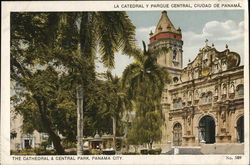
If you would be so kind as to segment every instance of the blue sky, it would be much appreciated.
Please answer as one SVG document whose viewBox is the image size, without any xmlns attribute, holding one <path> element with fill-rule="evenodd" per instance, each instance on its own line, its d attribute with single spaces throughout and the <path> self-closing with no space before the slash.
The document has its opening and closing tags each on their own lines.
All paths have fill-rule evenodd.
<svg viewBox="0 0 250 165">
<path fill-rule="evenodd" d="M 168 15 L 170 19 L 176 28 L 180 27 L 182 29 L 183 43 L 184 41 L 183 50 L 183 56 L 184 68 L 187 64 L 189 59 L 192 61 L 196 56 L 200 48 L 202 48 L 205 44 L 205 40 L 208 39 L 209 40 L 208 44 L 210 45 L 214 43 L 216 49 L 222 52 L 225 48 L 225 45 L 228 44 L 230 50 L 236 52 L 240 54 L 243 62 L 244 50 L 244 26 L 243 22 L 244 18 L 244 14 L 243 10 L 221 10 L 205 11 L 199 10 L 201 11 L 168 11 Z M 137 45 L 141 48 L 143 39 L 147 44 L 150 30 L 154 31 L 157 24 L 161 16 L 161 11 L 129 11 L 127 13 L 132 22 L 136 27 L 136 35 Z M 122 53 L 117 53 L 115 57 L 115 68 L 111 73 L 121 76 L 123 71 L 127 65 L 133 62 L 133 59 L 121 54 Z M 97 63 L 97 71 L 102 72 L 106 70 L 100 63 Z"/>
</svg>

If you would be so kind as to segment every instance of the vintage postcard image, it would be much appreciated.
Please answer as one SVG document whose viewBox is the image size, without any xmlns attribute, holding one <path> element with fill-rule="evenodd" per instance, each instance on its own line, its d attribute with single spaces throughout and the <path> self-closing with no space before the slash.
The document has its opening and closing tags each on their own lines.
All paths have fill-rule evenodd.
<svg viewBox="0 0 250 165">
<path fill-rule="evenodd" d="M 248 24 L 247 1 L 214 1 L 91 1 L 27 2 L 3 2 L 2 21 L 1 92 L 1 164 L 7 164 L 147 164 L 249 164 L 249 89 Z"/>
</svg>

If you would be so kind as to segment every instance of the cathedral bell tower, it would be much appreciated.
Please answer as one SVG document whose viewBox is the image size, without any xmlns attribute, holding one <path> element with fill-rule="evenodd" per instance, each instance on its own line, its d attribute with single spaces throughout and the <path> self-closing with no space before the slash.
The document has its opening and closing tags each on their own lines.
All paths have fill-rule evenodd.
<svg viewBox="0 0 250 165">
<path fill-rule="evenodd" d="M 149 49 L 163 48 L 164 47 L 168 48 L 168 52 L 160 55 L 157 60 L 157 63 L 161 66 L 167 69 L 168 72 L 171 77 L 172 80 L 176 79 L 177 81 L 180 79 L 180 75 L 183 65 L 183 54 L 182 45 L 183 45 L 181 29 L 179 27 L 176 31 L 176 29 L 168 17 L 167 12 L 168 11 L 163 11 L 160 19 L 157 25 L 154 34 L 151 30 L 149 39 L 150 41 L 149 45 Z"/>
</svg>

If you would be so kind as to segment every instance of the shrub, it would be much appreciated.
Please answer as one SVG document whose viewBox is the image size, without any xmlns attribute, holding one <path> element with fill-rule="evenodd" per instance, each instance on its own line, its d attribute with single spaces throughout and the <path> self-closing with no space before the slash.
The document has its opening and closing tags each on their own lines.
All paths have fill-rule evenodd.
<svg viewBox="0 0 250 165">
<path fill-rule="evenodd" d="M 22 150 L 18 152 L 13 151 L 11 154 L 16 155 L 36 155 L 36 154 L 33 149 L 25 149 L 23 150 Z"/>
<path fill-rule="evenodd" d="M 148 150 L 148 154 L 153 155 L 159 155 L 161 152 L 162 151 L 161 148 L 156 148 L 158 149 L 152 149 Z"/>
<path fill-rule="evenodd" d="M 156 154 L 161 154 L 162 150 L 161 148 L 156 148 L 155 150 Z"/>
<path fill-rule="evenodd" d="M 34 149 L 34 151 L 36 154 L 37 155 L 57 155 L 56 151 L 54 150 L 44 150 L 44 147 L 38 147 Z"/>
<path fill-rule="evenodd" d="M 122 155 L 139 155 L 139 153 L 135 152 L 123 152 Z"/>
<path fill-rule="evenodd" d="M 102 153 L 102 151 L 100 150 L 96 150 L 94 149 L 90 151 L 90 154 L 93 155 L 101 155 Z"/>
<path fill-rule="evenodd" d="M 114 150 L 105 150 L 107 151 L 104 150 L 102 154 L 105 155 L 115 155 L 116 153 L 116 151 Z"/>
<path fill-rule="evenodd" d="M 140 152 L 142 155 L 147 155 L 148 153 L 148 149 L 141 149 Z"/>
<path fill-rule="evenodd" d="M 63 138 L 62 143 L 63 148 L 76 148 L 77 147 L 75 142 L 69 142 L 64 139 Z"/>
<path fill-rule="evenodd" d="M 77 155 L 77 151 L 70 151 L 68 152 L 64 153 L 67 155 Z"/>
<path fill-rule="evenodd" d="M 90 150 L 86 149 L 88 150 L 83 150 L 83 155 L 91 155 L 91 154 Z"/>
</svg>

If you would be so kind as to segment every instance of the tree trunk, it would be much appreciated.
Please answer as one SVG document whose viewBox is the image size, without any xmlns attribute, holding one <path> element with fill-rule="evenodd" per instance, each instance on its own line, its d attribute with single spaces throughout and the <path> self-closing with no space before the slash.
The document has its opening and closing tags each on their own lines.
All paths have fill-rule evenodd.
<svg viewBox="0 0 250 165">
<path fill-rule="evenodd" d="M 51 140 L 52 141 L 56 151 L 59 155 L 61 155 L 65 154 L 64 150 L 61 144 L 61 140 L 59 136 L 55 133 L 51 127 L 51 123 L 48 118 L 46 114 L 47 110 L 47 105 L 45 99 L 41 99 L 40 97 L 34 97 L 37 102 L 39 111 L 40 112 L 41 120 L 42 121 L 46 134 L 47 132 Z"/>
<path fill-rule="evenodd" d="M 116 149 L 116 118 L 114 117 L 112 117 L 113 125 L 113 147 L 115 151 Z"/>
<path fill-rule="evenodd" d="M 83 93 L 82 93 L 83 91 L 81 87 L 78 87 L 77 90 L 77 155 L 82 155 L 83 153 L 82 141 L 83 135 Z"/>
<path fill-rule="evenodd" d="M 150 142 L 149 144 L 149 148 L 151 151 L 152 147 L 152 142 Z"/>
<path fill-rule="evenodd" d="M 135 153 L 137 153 L 137 145 L 134 145 Z"/>
<path fill-rule="evenodd" d="M 52 130 L 50 124 L 43 122 L 43 124 L 47 126 L 44 127 L 47 127 L 47 131 L 52 141 L 56 151 L 59 155 L 61 155 L 65 154 L 64 149 L 61 144 L 61 140 L 59 136 Z"/>
</svg>

